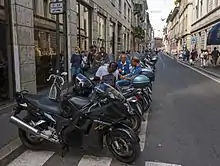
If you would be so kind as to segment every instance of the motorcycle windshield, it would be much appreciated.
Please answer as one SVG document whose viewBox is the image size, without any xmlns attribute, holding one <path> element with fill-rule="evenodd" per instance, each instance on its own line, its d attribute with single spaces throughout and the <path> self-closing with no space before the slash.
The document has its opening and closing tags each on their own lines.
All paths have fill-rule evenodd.
<svg viewBox="0 0 220 166">
<path fill-rule="evenodd" d="M 102 83 L 100 84 L 99 84 L 95 87 L 102 91 L 104 92 L 102 93 L 106 93 L 109 97 L 120 100 L 124 100 L 124 97 L 122 93 L 121 93 L 113 87 L 110 85 L 106 83 Z"/>
<path fill-rule="evenodd" d="M 78 75 L 77 73 L 76 79 L 78 80 L 79 84 L 84 85 L 82 86 L 86 85 L 88 87 L 92 86 L 92 84 L 90 80 L 85 76 L 83 74 L 79 73 Z"/>
</svg>

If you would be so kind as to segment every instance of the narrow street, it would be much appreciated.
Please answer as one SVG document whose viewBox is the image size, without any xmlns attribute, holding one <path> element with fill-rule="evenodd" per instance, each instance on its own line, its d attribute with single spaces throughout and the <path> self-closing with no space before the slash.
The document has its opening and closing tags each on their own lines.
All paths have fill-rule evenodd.
<svg viewBox="0 0 220 166">
<path fill-rule="evenodd" d="M 220 161 L 219 157 L 220 153 L 220 144 L 219 140 L 220 132 L 220 123 L 219 119 L 220 115 L 219 106 L 220 91 L 218 90 L 219 84 L 205 77 L 198 73 L 179 64 L 174 60 L 164 55 L 161 55 L 157 67 L 157 74 L 153 89 L 153 105 L 148 119 L 147 134 L 145 138 L 145 145 L 140 157 L 134 165 L 141 166 L 162 166 L 162 163 L 166 163 L 187 166 L 219 166 Z M 7 166 L 34 166 L 84 166 L 88 165 L 101 166 L 126 166 L 113 159 L 107 151 L 92 156 L 100 156 L 98 157 L 92 157 L 82 153 L 77 150 L 71 150 L 63 159 L 56 153 L 49 151 L 39 151 L 37 152 L 27 151 L 20 156 Z M 153 164 L 151 162 L 159 164 Z"/>
<path fill-rule="evenodd" d="M 174 163 L 186 166 L 218 166 L 220 163 L 219 154 L 220 156 L 220 144 L 219 140 L 220 132 L 219 124 L 220 126 L 219 116 L 220 118 L 219 103 L 220 93 L 219 88 L 219 84 L 179 64 L 175 61 L 165 56 L 161 56 L 161 60 L 158 65 L 157 79 L 154 86 L 154 104 L 149 119 L 147 139 L 147 147 L 144 152 L 145 160 L 165 162 L 168 163 Z"/>
</svg>

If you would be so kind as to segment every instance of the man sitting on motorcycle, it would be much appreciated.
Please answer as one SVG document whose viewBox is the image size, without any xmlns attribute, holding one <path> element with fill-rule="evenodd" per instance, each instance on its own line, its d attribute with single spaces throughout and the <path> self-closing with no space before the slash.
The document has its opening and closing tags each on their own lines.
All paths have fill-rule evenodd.
<svg viewBox="0 0 220 166">
<path fill-rule="evenodd" d="M 122 53 L 120 57 L 120 60 L 118 62 L 118 66 L 119 74 L 122 75 L 126 75 L 130 73 L 130 62 L 127 58 L 127 55 L 124 53 Z"/>
<path fill-rule="evenodd" d="M 99 67 L 95 75 L 95 80 L 100 80 L 111 85 L 111 86 L 115 86 L 115 83 L 117 79 L 118 81 L 118 77 L 119 73 L 117 69 L 118 67 L 118 66 L 116 62 L 111 62 L 108 64 L 106 64 Z"/>
<path fill-rule="evenodd" d="M 141 68 L 140 61 L 138 57 L 134 56 L 132 59 L 132 60 L 131 64 L 133 68 L 132 69 L 130 73 L 124 76 L 122 75 L 119 76 L 121 80 L 120 80 L 116 82 L 116 85 L 120 87 L 121 86 L 127 86 L 131 84 L 131 80 L 136 76 L 140 74 L 141 74 Z"/>
</svg>

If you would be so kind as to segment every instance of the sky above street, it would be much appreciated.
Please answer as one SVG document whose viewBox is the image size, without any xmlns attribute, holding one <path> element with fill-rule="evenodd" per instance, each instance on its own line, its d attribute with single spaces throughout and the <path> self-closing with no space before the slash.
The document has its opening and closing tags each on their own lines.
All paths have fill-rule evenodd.
<svg viewBox="0 0 220 166">
<path fill-rule="evenodd" d="M 163 32 L 163 28 L 166 24 L 166 19 L 169 13 L 174 6 L 174 0 L 147 0 L 148 4 L 149 11 L 151 23 L 153 26 L 155 34 L 155 37 L 162 37 Z M 162 19 L 165 19 L 163 22 Z"/>
</svg>

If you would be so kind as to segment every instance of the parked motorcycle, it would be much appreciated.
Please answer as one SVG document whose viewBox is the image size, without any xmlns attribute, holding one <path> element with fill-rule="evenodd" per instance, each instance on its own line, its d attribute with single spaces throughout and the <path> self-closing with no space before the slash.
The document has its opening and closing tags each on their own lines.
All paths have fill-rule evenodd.
<svg viewBox="0 0 220 166">
<path fill-rule="evenodd" d="M 68 149 L 69 145 L 68 135 L 78 129 L 83 135 L 88 135 L 93 129 L 99 132 L 101 143 L 105 138 L 107 146 L 112 154 L 121 162 L 130 163 L 136 160 L 139 155 L 140 151 L 139 138 L 133 130 L 121 122 L 129 116 L 128 108 L 120 101 L 125 99 L 116 91 L 109 86 L 105 85 L 106 90 L 104 91 L 97 86 L 94 88 L 90 98 L 80 97 L 72 97 L 72 95 L 68 94 L 64 96 L 63 101 L 59 102 L 50 99 L 46 96 L 29 94 L 27 91 L 16 92 L 16 99 L 17 105 L 14 110 L 15 110 L 14 114 L 10 118 L 11 123 L 15 124 L 18 128 L 19 137 L 24 146 L 30 149 L 37 149 L 38 146 L 42 144 L 45 139 L 51 142 L 61 144 L 64 149 Z M 27 111 L 28 115 L 20 119 L 19 115 L 22 111 Z M 112 100 L 109 102 L 105 99 Z M 109 97 L 110 93 L 113 97 Z"/>
<path fill-rule="evenodd" d="M 144 103 L 145 104 L 139 102 L 141 102 L 140 100 L 144 97 L 140 96 L 140 95 L 137 88 L 132 88 L 130 87 L 121 91 L 120 91 L 120 87 L 116 87 L 117 89 L 118 90 L 123 94 L 126 99 L 126 102 L 123 103 L 132 107 L 132 109 L 130 112 L 130 117 L 129 115 L 128 120 L 130 123 L 131 124 L 127 123 L 134 131 L 138 131 L 140 129 L 142 120 L 143 120 L 143 114 L 144 110 L 142 109 L 148 109 L 142 106 L 143 105 L 148 106 Z M 88 79 L 88 78 L 81 74 L 78 74 L 76 78 L 78 83 L 76 87 L 73 89 L 73 93 L 75 93 L 75 95 L 87 97 L 91 92 L 94 85 L 93 85 L 92 81 Z M 147 84 L 144 85 L 147 85 L 149 81 L 149 79 L 148 78 L 147 80 Z"/>
</svg>

